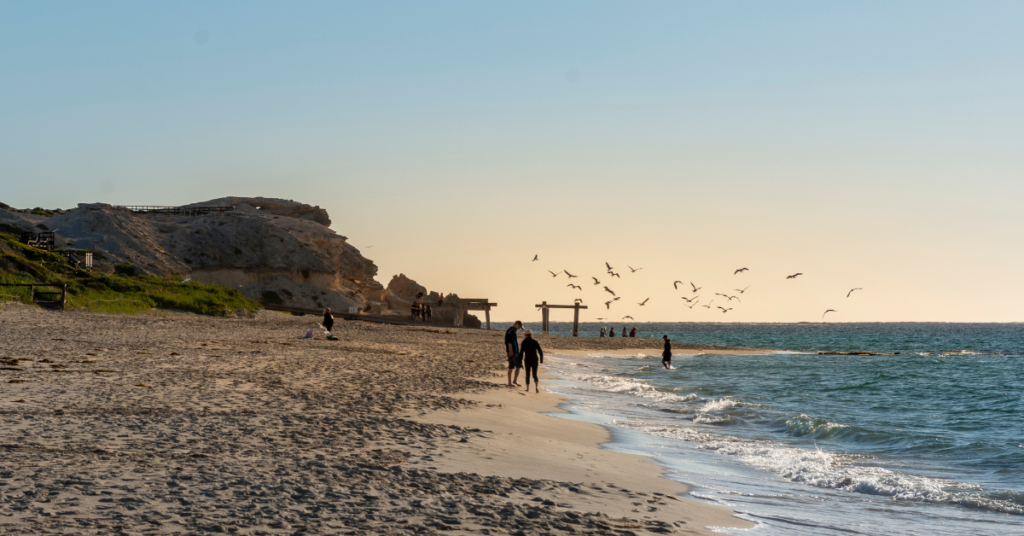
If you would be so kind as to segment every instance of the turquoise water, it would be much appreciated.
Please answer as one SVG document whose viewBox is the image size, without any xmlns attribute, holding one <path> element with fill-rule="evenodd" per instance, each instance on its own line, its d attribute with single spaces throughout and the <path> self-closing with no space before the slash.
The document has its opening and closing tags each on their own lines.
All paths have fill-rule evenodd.
<svg viewBox="0 0 1024 536">
<path fill-rule="evenodd" d="M 694 495 L 732 507 L 759 524 L 758 533 L 771 534 L 1024 534 L 1024 324 L 643 324 L 640 332 L 656 338 L 667 333 L 675 341 L 785 350 L 765 355 L 674 357 L 675 370 L 663 370 L 658 356 L 560 356 L 549 358 L 547 368 L 562 378 L 550 389 L 571 399 L 571 409 L 581 417 L 604 422 L 616 431 L 613 448 L 647 454 L 664 463 L 674 477 L 697 486 Z M 871 356 L 817 355 L 816 351 L 885 353 Z"/>
</svg>

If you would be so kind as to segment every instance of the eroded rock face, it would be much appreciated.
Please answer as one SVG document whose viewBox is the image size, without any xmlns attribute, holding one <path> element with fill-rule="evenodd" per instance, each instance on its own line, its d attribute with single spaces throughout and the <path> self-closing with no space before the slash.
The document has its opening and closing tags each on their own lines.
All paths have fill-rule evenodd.
<svg viewBox="0 0 1024 536">
<path fill-rule="evenodd" d="M 111 271 L 114 264 L 130 263 L 138 272 L 164 276 L 176 275 L 237 288 L 249 297 L 265 302 L 304 308 L 324 308 L 345 311 L 352 307 L 380 309 L 383 286 L 375 280 L 378 268 L 343 237 L 327 227 L 330 221 L 323 209 L 291 201 L 260 198 L 223 198 L 194 205 L 199 206 L 229 205 L 238 200 L 237 210 L 198 216 L 179 216 L 155 214 L 137 214 L 101 203 L 81 204 L 78 208 L 41 221 L 49 229 L 58 229 L 58 245 L 96 251 L 99 268 Z M 30 222 L 18 217 L 22 225 Z"/>
</svg>

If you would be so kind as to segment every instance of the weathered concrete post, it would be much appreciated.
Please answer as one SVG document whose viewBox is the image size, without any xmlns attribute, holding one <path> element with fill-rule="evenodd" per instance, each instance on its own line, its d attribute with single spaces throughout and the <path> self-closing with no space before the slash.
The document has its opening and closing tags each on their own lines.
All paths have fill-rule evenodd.
<svg viewBox="0 0 1024 536">
<path fill-rule="evenodd" d="M 578 337 L 578 333 L 579 317 L 580 306 L 578 302 L 576 302 L 574 308 L 574 315 L 572 337 Z"/>
<path fill-rule="evenodd" d="M 485 309 L 486 329 L 491 331 L 490 312 L 490 306 L 486 304 Z"/>
<path fill-rule="evenodd" d="M 542 304 L 542 332 L 545 336 L 549 334 L 549 309 L 545 300 Z"/>
</svg>

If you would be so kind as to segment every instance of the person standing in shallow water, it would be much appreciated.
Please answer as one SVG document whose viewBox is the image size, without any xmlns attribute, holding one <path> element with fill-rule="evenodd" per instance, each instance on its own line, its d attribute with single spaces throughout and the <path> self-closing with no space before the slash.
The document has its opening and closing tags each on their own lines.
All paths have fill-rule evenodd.
<svg viewBox="0 0 1024 536">
<path fill-rule="evenodd" d="M 634 338 L 636 337 L 637 329 L 634 325 L 630 331 L 629 333 L 629 337 Z"/>
<path fill-rule="evenodd" d="M 605 327 L 601 327 L 599 333 L 599 337 L 602 338 L 606 337 L 606 329 Z"/>
<path fill-rule="evenodd" d="M 330 308 L 325 308 L 323 320 L 322 325 L 328 333 L 331 333 L 334 324 L 334 320 Z"/>
<path fill-rule="evenodd" d="M 508 379 L 507 386 L 521 386 L 518 383 L 518 376 L 522 366 L 522 361 L 517 338 L 517 331 L 522 328 L 522 322 L 517 320 L 511 327 L 506 330 L 505 339 L 505 347 L 508 360 Z M 516 373 L 513 378 L 513 371 Z"/>
<path fill-rule="evenodd" d="M 671 369 L 671 357 L 672 357 L 670 340 L 667 335 L 663 336 L 664 343 L 664 347 L 662 355 L 662 363 L 665 369 Z"/>
<path fill-rule="evenodd" d="M 531 330 L 526 330 L 524 334 L 524 338 L 521 351 L 525 368 L 526 391 L 529 393 L 531 373 L 534 380 L 535 388 L 535 392 L 539 394 L 539 385 L 538 370 L 539 364 L 543 364 L 543 351 L 537 341 L 533 339 Z"/>
<path fill-rule="evenodd" d="M 614 338 L 615 336 L 615 328 L 613 327 L 609 327 L 608 334 L 609 338 Z"/>
</svg>

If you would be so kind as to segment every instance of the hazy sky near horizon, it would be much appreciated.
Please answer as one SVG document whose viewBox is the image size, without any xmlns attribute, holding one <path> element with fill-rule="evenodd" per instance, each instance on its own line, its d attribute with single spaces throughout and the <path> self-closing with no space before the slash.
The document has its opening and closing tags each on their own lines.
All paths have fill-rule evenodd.
<svg viewBox="0 0 1024 536">
<path fill-rule="evenodd" d="M 590 307 L 583 319 L 633 317 L 638 321 L 817 321 L 831 307 L 830 321 L 1024 321 L 1024 211 L 1024 34 L 1021 2 L 565 2 L 173 2 L 11 2 L 0 4 L 0 200 L 16 207 L 72 207 L 81 202 L 177 205 L 230 195 L 280 197 L 322 206 L 330 212 L 334 228 L 380 266 L 379 282 L 401 271 L 433 290 L 498 301 L 495 319 L 539 319 L 533 303 L 584 300 Z M 684 307 L 674 279 L 702 285 L 700 303 L 750 285 L 730 312 Z M 623 298 L 608 311 L 591 275 L 606 283 L 605 260 L 623 274 L 610 285 Z M 565 274 L 553 279 L 547 270 L 577 273 L 585 291 L 568 289 Z"/>
</svg>

